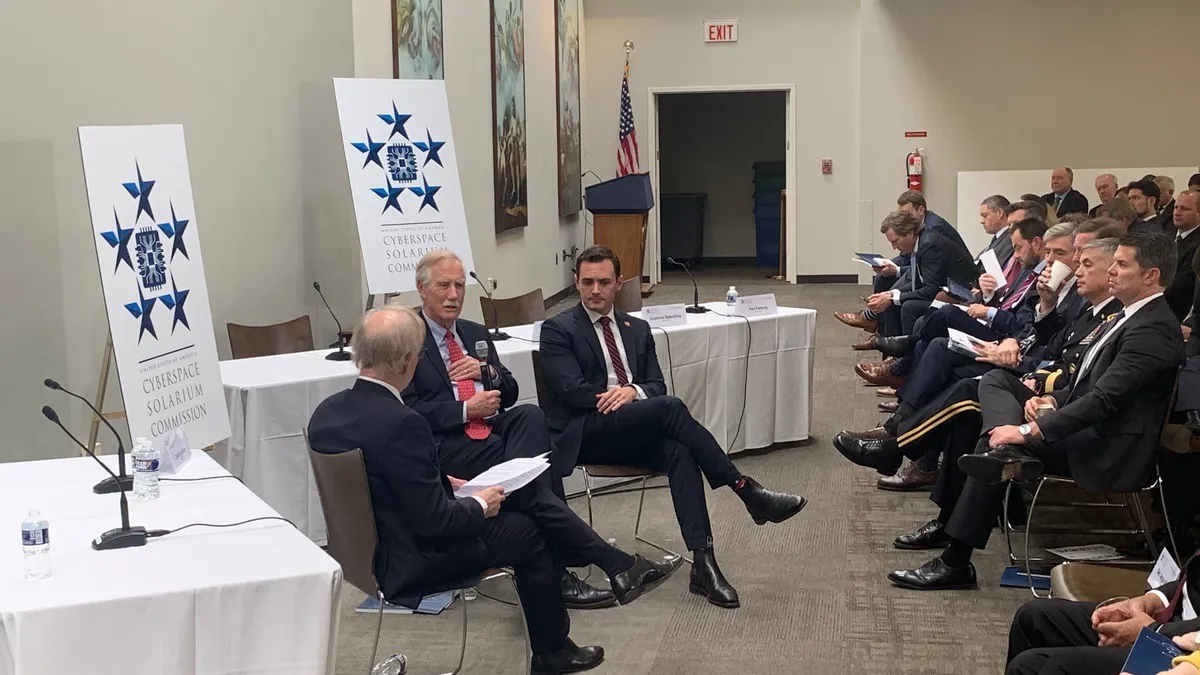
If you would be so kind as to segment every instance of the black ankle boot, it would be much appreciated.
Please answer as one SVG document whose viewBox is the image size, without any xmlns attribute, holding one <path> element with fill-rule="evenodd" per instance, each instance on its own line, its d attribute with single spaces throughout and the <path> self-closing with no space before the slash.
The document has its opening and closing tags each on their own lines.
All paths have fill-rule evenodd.
<svg viewBox="0 0 1200 675">
<path fill-rule="evenodd" d="M 740 606 L 737 592 L 724 577 L 717 563 L 711 544 L 707 548 L 693 551 L 694 559 L 690 577 L 689 590 L 693 593 L 706 597 L 710 603 L 723 608 L 735 608 Z"/>
</svg>

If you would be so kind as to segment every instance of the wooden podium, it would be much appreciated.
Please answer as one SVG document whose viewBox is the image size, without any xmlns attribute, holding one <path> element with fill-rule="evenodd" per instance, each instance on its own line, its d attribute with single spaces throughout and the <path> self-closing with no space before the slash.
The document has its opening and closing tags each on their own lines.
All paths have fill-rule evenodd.
<svg viewBox="0 0 1200 675">
<path fill-rule="evenodd" d="M 594 217 L 594 244 L 611 248 L 621 262 L 622 274 L 625 278 L 641 280 L 645 256 L 647 214 L 654 204 L 649 174 L 631 174 L 590 186 L 586 191 L 586 206 Z M 642 283 L 643 296 L 649 293 L 650 285 Z"/>
</svg>

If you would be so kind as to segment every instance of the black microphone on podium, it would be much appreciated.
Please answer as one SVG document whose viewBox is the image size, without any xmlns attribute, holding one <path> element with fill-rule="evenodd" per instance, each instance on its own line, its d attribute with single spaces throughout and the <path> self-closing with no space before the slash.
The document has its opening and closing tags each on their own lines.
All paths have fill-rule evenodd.
<svg viewBox="0 0 1200 675">
<path fill-rule="evenodd" d="M 131 527 L 129 520 L 129 513 L 127 497 L 125 488 L 121 486 L 121 482 L 111 469 L 96 456 L 93 451 L 75 437 L 62 423 L 56 411 L 49 406 L 44 406 L 41 411 L 45 417 L 57 426 L 104 469 L 119 488 L 120 496 L 120 506 L 121 526 L 105 532 L 91 542 L 94 550 L 110 550 L 130 547 L 145 546 L 147 538 L 147 533 L 145 528 L 141 526 Z"/>
<path fill-rule="evenodd" d="M 63 387 L 55 380 L 48 378 L 42 383 L 49 389 L 60 391 L 83 402 L 110 431 L 116 440 L 118 447 L 118 474 L 111 478 L 107 478 L 96 484 L 92 490 L 97 494 L 109 494 L 132 489 L 133 479 L 126 471 L 125 451 L 121 437 L 114 427 L 88 399 Z"/>
<path fill-rule="evenodd" d="M 475 350 L 478 359 L 482 362 L 481 366 L 482 380 L 485 390 L 491 390 L 495 388 L 491 375 L 491 370 L 488 361 L 490 350 L 487 340 L 480 340 L 475 342 Z"/>
<path fill-rule="evenodd" d="M 352 355 L 345 351 L 345 341 L 343 337 L 343 330 L 341 325 L 322 292 L 319 282 L 314 281 L 313 286 L 322 300 L 334 321 L 338 329 L 338 351 L 332 352 L 326 356 L 326 360 L 337 361 L 347 361 L 352 359 Z"/>
<path fill-rule="evenodd" d="M 710 309 L 700 305 L 698 300 L 699 296 L 697 283 L 687 265 L 668 256 L 667 261 L 672 264 L 682 267 L 689 277 L 693 285 L 694 291 L 694 304 L 685 308 L 685 312 L 696 314 L 705 313 L 711 311 Z"/>
<path fill-rule="evenodd" d="M 499 330 L 499 325 L 498 309 L 492 296 L 491 291 L 486 283 L 472 270 L 468 275 L 479 283 L 492 306 L 493 322 L 493 326 L 492 331 L 489 336 L 493 341 L 501 341 L 509 339 L 509 335 Z"/>
</svg>

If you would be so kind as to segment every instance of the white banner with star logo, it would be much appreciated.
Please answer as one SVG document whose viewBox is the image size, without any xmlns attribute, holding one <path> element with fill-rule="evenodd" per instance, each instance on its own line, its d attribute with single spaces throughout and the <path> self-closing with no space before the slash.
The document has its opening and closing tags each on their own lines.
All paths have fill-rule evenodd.
<svg viewBox="0 0 1200 675">
<path fill-rule="evenodd" d="M 334 79 L 334 84 L 368 290 L 371 295 L 415 290 L 414 266 L 431 249 L 448 248 L 462 258 L 466 270 L 473 270 L 473 264 L 445 90 L 444 80 Z"/>
<path fill-rule="evenodd" d="M 161 126 L 79 127 L 79 137 L 90 213 L 116 363 L 131 437 L 148 437 L 161 449 L 169 432 L 181 427 L 193 448 L 205 447 L 230 437 L 230 427 L 220 374 L 182 125 Z"/>
</svg>

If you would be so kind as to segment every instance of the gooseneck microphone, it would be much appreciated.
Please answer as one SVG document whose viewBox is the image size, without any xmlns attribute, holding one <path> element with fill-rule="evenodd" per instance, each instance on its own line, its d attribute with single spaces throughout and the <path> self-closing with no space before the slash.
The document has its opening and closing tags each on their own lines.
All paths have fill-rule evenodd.
<svg viewBox="0 0 1200 675">
<path fill-rule="evenodd" d="M 509 339 L 509 335 L 499 330 L 499 324 L 498 309 L 492 296 L 491 291 L 486 283 L 478 277 L 475 271 L 472 270 L 468 275 L 479 283 L 492 306 L 493 322 L 493 326 L 492 331 L 489 336 L 493 341 L 501 341 Z"/>
<path fill-rule="evenodd" d="M 319 282 L 314 281 L 313 286 L 322 300 L 328 311 L 335 322 L 338 330 L 338 351 L 332 352 L 326 356 L 326 360 L 337 361 L 346 361 L 351 360 L 352 355 L 345 351 L 345 341 L 343 337 L 343 330 L 341 325 L 322 292 Z"/>
<path fill-rule="evenodd" d="M 64 433 L 100 465 L 110 476 L 119 489 L 120 495 L 120 506 L 121 526 L 105 532 L 91 542 L 94 550 L 110 550 L 130 547 L 145 546 L 147 538 L 147 532 L 143 526 L 131 527 L 129 520 L 129 512 L 126 491 L 115 473 L 95 455 L 93 451 L 80 441 L 64 426 L 55 410 L 49 406 L 44 406 L 41 413 L 50 421 L 60 428 Z"/>
<path fill-rule="evenodd" d="M 696 314 L 705 313 L 711 311 L 710 309 L 700 305 L 698 300 L 699 296 L 697 283 L 695 279 L 687 265 L 668 256 L 667 261 L 684 269 L 693 285 L 694 293 L 694 304 L 685 308 L 685 312 Z"/>
<path fill-rule="evenodd" d="M 118 447 L 118 474 L 100 481 L 92 488 L 95 494 L 109 494 L 132 489 L 133 479 L 126 471 L 125 451 L 121 437 L 112 425 L 88 399 L 63 387 L 54 379 L 48 378 L 42 383 L 49 389 L 60 391 L 83 402 L 110 431 L 116 440 Z M 92 449 L 87 449 L 90 453 Z M 53 421 L 57 421 L 57 417 Z"/>
<path fill-rule="evenodd" d="M 495 388 L 488 363 L 488 359 L 490 354 L 490 349 L 486 340 L 480 340 L 475 342 L 475 350 L 479 360 L 483 362 L 481 366 L 482 380 L 485 390 L 491 390 Z"/>
</svg>

